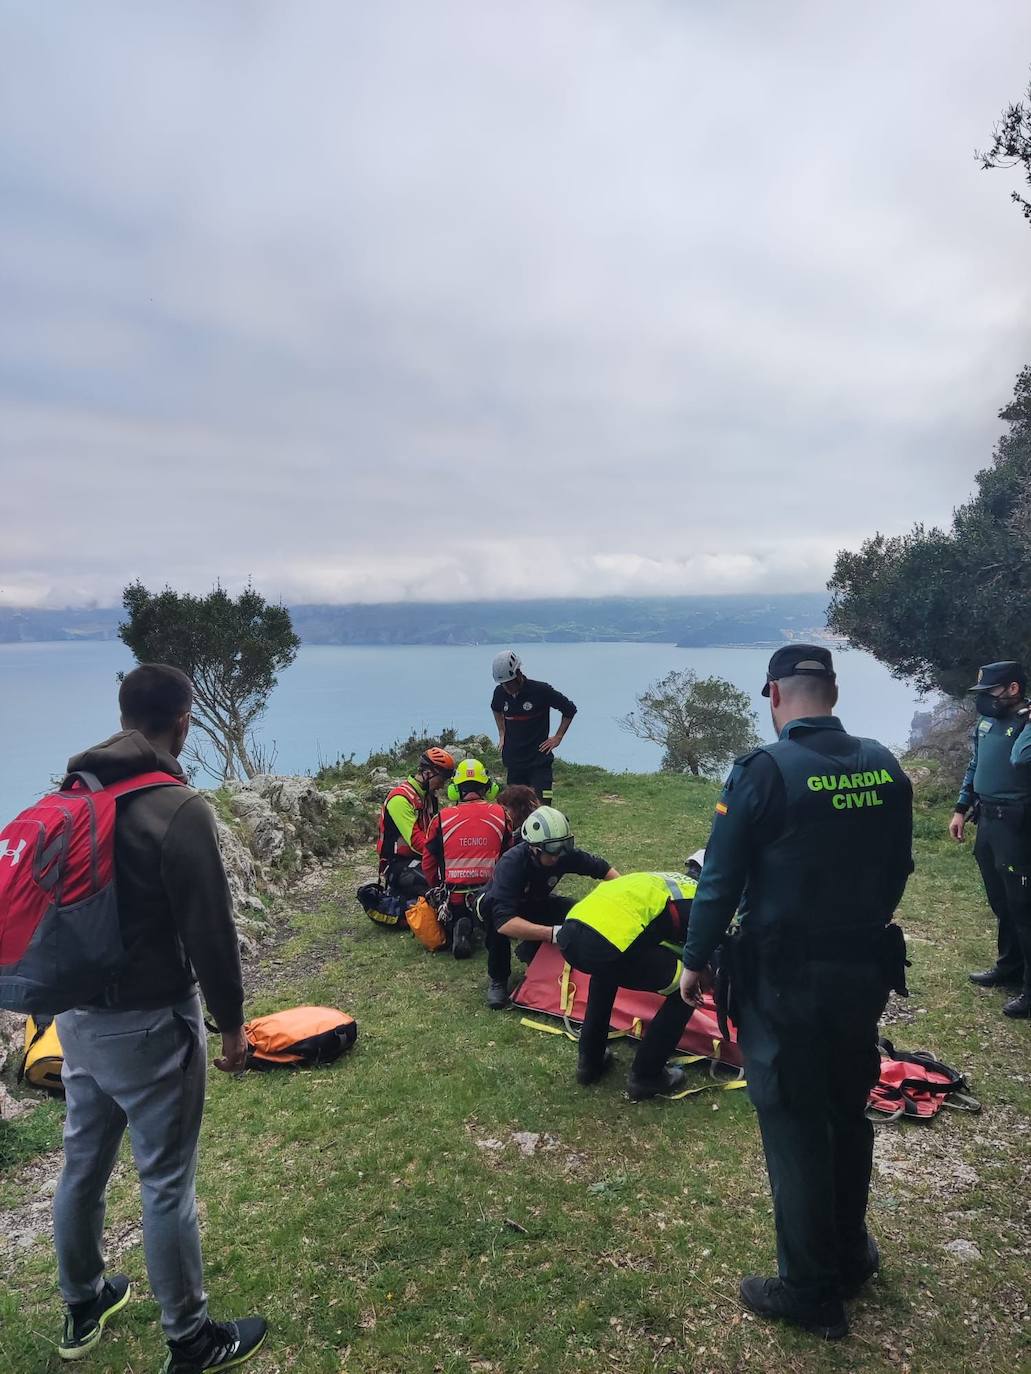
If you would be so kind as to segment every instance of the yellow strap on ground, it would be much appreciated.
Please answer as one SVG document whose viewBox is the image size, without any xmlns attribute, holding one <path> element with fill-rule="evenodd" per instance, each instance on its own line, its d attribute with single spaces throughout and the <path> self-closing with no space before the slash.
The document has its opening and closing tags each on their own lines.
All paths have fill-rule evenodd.
<svg viewBox="0 0 1031 1374">
<path fill-rule="evenodd" d="M 535 1021 L 525 1017 L 521 1019 L 520 1024 L 524 1026 L 535 1030 L 554 1035 L 566 1035 L 562 1027 Z"/>
</svg>

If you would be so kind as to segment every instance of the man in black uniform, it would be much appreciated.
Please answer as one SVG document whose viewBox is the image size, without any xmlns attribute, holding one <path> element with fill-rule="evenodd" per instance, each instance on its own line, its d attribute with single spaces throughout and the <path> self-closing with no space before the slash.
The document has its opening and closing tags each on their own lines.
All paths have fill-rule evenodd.
<svg viewBox="0 0 1031 1374">
<path fill-rule="evenodd" d="M 773 1194 L 780 1277 L 743 1279 L 740 1291 L 742 1303 L 760 1316 L 781 1318 L 832 1340 L 848 1334 L 845 1298 L 854 1296 L 879 1266 L 878 1250 L 865 1225 L 874 1133 L 865 1113 L 868 1094 L 880 1071 L 876 1028 L 891 988 L 904 989 L 904 940 L 891 919 L 912 868 L 912 789 L 896 758 L 876 741 L 849 736 L 832 712 L 838 694 L 831 655 L 824 647 L 793 644 L 772 655 L 766 687 L 779 739 L 736 761 L 719 799 L 684 946 L 681 991 L 686 1001 L 697 1000 L 703 971 L 740 904 L 740 935 L 727 940 L 734 987 L 733 1004 L 750 1096 L 757 1111 Z"/>
<path fill-rule="evenodd" d="M 575 704 L 548 683 L 529 679 L 523 674 L 521 660 L 514 651 L 508 650 L 495 655 L 492 666 L 495 688 L 491 704 L 498 730 L 500 751 L 507 770 L 507 785 L 520 784 L 532 786 L 544 804 L 550 805 L 553 797 L 553 751 L 561 743 L 577 710 Z M 560 723 L 555 735 L 550 735 L 550 713 L 553 708 L 560 713 Z"/>
<path fill-rule="evenodd" d="M 1016 993 L 1002 1008 L 1004 1014 L 1015 1019 L 1031 1018 L 1031 783 L 1031 733 L 1027 729 L 1026 674 L 1018 661 L 1002 661 L 981 666 L 973 689 L 979 717 L 974 729 L 972 754 L 949 827 L 952 838 L 962 842 L 967 815 L 975 804 L 980 807 L 974 855 L 982 876 L 988 902 L 998 921 L 997 960 L 991 969 L 970 974 L 970 980 L 981 987 L 1011 987 Z"/>
<path fill-rule="evenodd" d="M 507 1005 L 511 962 L 511 939 L 522 941 L 518 952 L 532 958 L 534 943 L 554 942 L 555 932 L 575 902 L 553 891 L 562 877 L 569 873 L 610 881 L 620 875 L 605 859 L 576 848 L 567 818 L 553 807 L 541 806 L 531 813 L 521 829 L 522 842 L 505 852 L 496 864 L 491 881 L 479 900 L 476 911 L 485 929 L 488 980 L 487 1005 L 496 1010 Z"/>
</svg>

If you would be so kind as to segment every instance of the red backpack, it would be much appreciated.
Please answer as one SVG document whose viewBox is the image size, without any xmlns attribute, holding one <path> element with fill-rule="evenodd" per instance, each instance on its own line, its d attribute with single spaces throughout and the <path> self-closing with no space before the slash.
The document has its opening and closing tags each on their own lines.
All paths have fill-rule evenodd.
<svg viewBox="0 0 1031 1374">
<path fill-rule="evenodd" d="M 147 772 L 104 787 L 92 773 L 70 773 L 59 792 L 44 797 L 0 830 L 0 1007 L 22 1013 L 51 1015 L 98 999 L 117 974 L 124 958 L 114 881 L 114 842 L 117 798 L 151 787 L 182 784 L 182 780 L 166 772 Z"/>
</svg>

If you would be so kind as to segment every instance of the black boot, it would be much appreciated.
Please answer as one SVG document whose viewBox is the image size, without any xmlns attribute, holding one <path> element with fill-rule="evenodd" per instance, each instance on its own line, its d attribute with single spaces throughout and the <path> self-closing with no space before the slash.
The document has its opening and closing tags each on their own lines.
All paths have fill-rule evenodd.
<svg viewBox="0 0 1031 1374">
<path fill-rule="evenodd" d="M 473 927 L 471 918 L 467 916 L 460 916 L 455 920 L 452 933 L 452 949 L 453 957 L 458 960 L 464 960 L 470 958 L 472 953 L 472 933 Z"/>
<path fill-rule="evenodd" d="M 763 1318 L 782 1320 L 827 1340 L 841 1339 L 848 1334 L 848 1316 L 843 1302 L 840 1298 L 830 1299 L 810 1307 L 802 1307 L 787 1291 L 779 1278 L 748 1277 L 742 1280 L 739 1291 L 742 1305 Z"/>
<path fill-rule="evenodd" d="M 503 981 L 492 979 L 488 983 L 487 998 L 487 1006 L 494 1010 L 502 1009 L 508 1005 L 509 1000 L 507 979 Z"/>
<path fill-rule="evenodd" d="M 588 1086 L 596 1082 L 608 1073 L 614 1065 L 615 1058 L 611 1050 L 606 1048 L 600 1060 L 592 1056 L 588 1057 L 581 1052 L 578 1056 L 576 1075 L 577 1083 L 583 1086 Z"/>
<path fill-rule="evenodd" d="M 866 1252 L 860 1263 L 853 1266 L 842 1265 L 839 1286 L 840 1296 L 847 1301 L 857 1297 L 866 1282 L 876 1274 L 880 1267 L 880 1257 L 878 1247 L 872 1236 L 867 1235 Z"/>
<path fill-rule="evenodd" d="M 1021 987 L 1021 981 L 1019 975 L 1006 973 L 996 967 L 987 970 L 968 974 L 969 981 L 977 986 L 986 988 L 1005 987 Z"/>
<path fill-rule="evenodd" d="M 685 1070 L 676 1066 L 665 1066 L 659 1075 L 646 1077 L 639 1077 L 632 1068 L 628 1080 L 627 1092 L 630 1100 L 637 1102 L 661 1095 L 669 1095 L 681 1089 L 688 1078 Z"/>
<path fill-rule="evenodd" d="M 1004 1003 L 1002 1010 L 1004 1015 L 1013 1019 L 1031 1019 L 1031 994 L 1024 992 Z"/>
</svg>

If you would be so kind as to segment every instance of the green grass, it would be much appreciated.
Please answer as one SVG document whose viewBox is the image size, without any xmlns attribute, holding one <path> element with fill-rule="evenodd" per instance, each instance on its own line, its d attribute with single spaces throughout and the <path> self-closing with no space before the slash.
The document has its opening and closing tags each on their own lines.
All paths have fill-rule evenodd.
<svg viewBox="0 0 1031 1374">
<path fill-rule="evenodd" d="M 837 1347 L 749 1319 L 734 1301 L 738 1276 L 775 1267 L 771 1211 L 755 1119 L 744 1093 L 704 1094 L 680 1102 L 631 1105 L 621 1093 L 630 1049 L 617 1047 L 620 1073 L 588 1091 L 574 1085 L 575 1046 L 523 1028 L 518 1015 L 485 1009 L 483 959 L 460 965 L 368 922 L 353 901 L 356 872 L 341 867 L 317 910 L 299 913 L 248 1008 L 255 1013 L 300 1001 L 334 1003 L 358 1016 L 360 1041 L 350 1056 L 329 1070 L 294 1075 L 211 1076 L 199 1178 L 208 1287 L 215 1316 L 262 1310 L 272 1325 L 270 1345 L 252 1364 L 256 1374 L 417 1374 L 628 1371 L 968 1371 L 1031 1369 L 1027 1330 L 1029 1027 L 1001 1019 L 998 996 L 971 988 L 964 973 L 989 958 L 990 926 L 969 851 L 944 840 L 947 808 L 918 815 L 917 869 L 901 915 L 913 940 L 912 997 L 889 1032 L 900 1046 L 930 1048 L 968 1074 L 987 1107 L 980 1118 L 944 1114 L 929 1127 L 885 1127 L 879 1139 L 870 1222 L 882 1245 L 885 1271 L 854 1310 L 853 1337 Z M 673 866 L 706 840 L 716 788 L 679 777 L 617 775 L 567 765 L 558 772 L 556 798 L 573 819 L 578 841 L 623 869 Z M 0 1369 L 22 1374 L 57 1368 L 51 1345 L 61 1326 L 51 1248 L 41 1239 L 15 1266 L 0 1300 Z M 138 1243 L 119 1259 L 140 1294 L 82 1369 L 138 1374 L 160 1368 L 162 1341 Z M 117 1230 L 139 1215 L 135 1176 L 126 1168 L 112 1186 L 108 1225 Z M 982 1259 L 964 1264 L 942 1249 L 955 1237 L 976 1243 Z M 511 1138 L 523 1130 L 549 1137 L 525 1158 Z"/>
</svg>

